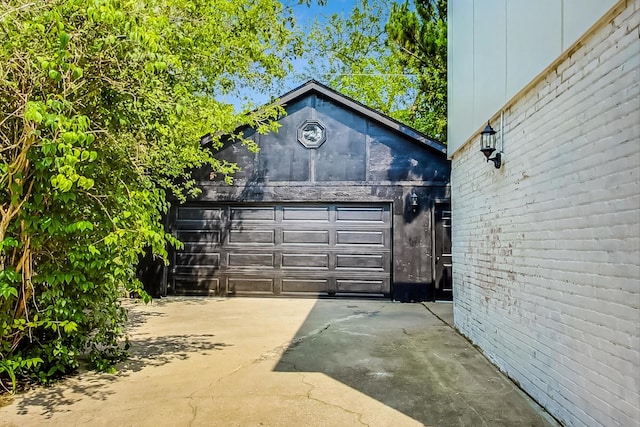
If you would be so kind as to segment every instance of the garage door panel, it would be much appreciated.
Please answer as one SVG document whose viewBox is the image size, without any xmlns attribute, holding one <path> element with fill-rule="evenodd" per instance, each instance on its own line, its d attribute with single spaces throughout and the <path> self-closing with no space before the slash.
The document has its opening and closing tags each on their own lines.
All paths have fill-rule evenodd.
<svg viewBox="0 0 640 427">
<path fill-rule="evenodd" d="M 241 207 L 237 208 L 231 208 L 230 213 L 231 220 L 234 222 L 245 221 L 275 221 L 275 214 L 276 210 L 275 207 L 262 207 L 256 208 Z"/>
<path fill-rule="evenodd" d="M 329 207 L 283 207 L 283 221 L 312 221 L 329 222 L 329 214 L 330 210 Z"/>
<path fill-rule="evenodd" d="M 366 207 L 338 207 L 336 210 L 336 222 L 346 221 L 351 222 L 355 221 L 360 222 L 374 222 L 385 223 L 385 209 L 382 207 L 364 208 Z"/>
<path fill-rule="evenodd" d="M 382 254 L 376 255 L 352 254 L 338 254 L 336 264 L 337 268 L 354 269 L 367 269 L 384 270 L 385 264 L 384 256 Z"/>
<path fill-rule="evenodd" d="M 366 245 L 370 246 L 373 245 L 383 247 L 385 242 L 384 231 L 368 231 L 346 230 L 342 231 L 338 230 L 337 233 L 336 243 L 342 245 Z"/>
<path fill-rule="evenodd" d="M 189 276 L 178 276 L 175 281 L 175 293 L 179 295 L 200 295 L 204 296 L 211 295 L 215 295 L 219 294 L 220 281 L 216 278 L 210 278 L 203 280 L 195 280 Z"/>
<path fill-rule="evenodd" d="M 232 294 L 235 293 L 259 293 L 270 294 L 274 293 L 274 278 L 267 278 L 235 277 L 229 277 L 227 285 L 227 292 Z"/>
<path fill-rule="evenodd" d="M 228 241 L 231 244 L 248 244 L 252 245 L 257 244 L 275 244 L 275 230 L 257 230 L 237 229 L 233 229 L 229 230 Z"/>
<path fill-rule="evenodd" d="M 282 268 L 298 268 L 321 269 L 329 269 L 329 254 L 300 254 L 282 253 Z"/>
<path fill-rule="evenodd" d="M 203 219 L 201 220 L 179 220 L 179 228 L 183 230 L 196 230 L 198 231 L 203 230 L 207 230 L 218 231 L 222 228 L 225 223 L 225 220 L 209 220 Z"/>
<path fill-rule="evenodd" d="M 275 268 L 274 262 L 275 256 L 271 253 L 249 253 L 229 252 L 227 259 L 227 267 L 243 268 L 250 267 L 271 268 Z"/>
<path fill-rule="evenodd" d="M 299 278 L 293 277 L 288 279 L 282 279 L 282 293 L 293 293 L 297 294 L 304 293 L 320 293 L 329 292 L 330 288 L 329 279 L 310 279 L 302 277 Z"/>
<path fill-rule="evenodd" d="M 213 253 L 215 252 L 219 253 L 222 249 L 220 244 L 207 243 L 205 242 L 203 243 L 199 242 L 195 243 L 184 242 L 184 248 L 176 254 L 176 260 L 179 253 L 186 252 L 197 253 L 202 252 Z"/>
<path fill-rule="evenodd" d="M 325 245 L 329 245 L 329 231 L 323 230 L 283 230 L 283 244 L 302 244 Z"/>
<path fill-rule="evenodd" d="M 176 263 L 180 266 L 202 266 L 219 267 L 220 263 L 220 253 L 193 252 L 181 252 L 176 255 Z"/>
<path fill-rule="evenodd" d="M 176 267 L 174 274 L 176 281 L 181 283 L 185 286 L 189 283 L 193 284 L 197 287 L 202 287 L 206 284 L 218 286 L 221 279 L 217 275 L 217 269 L 213 268 L 199 268 L 197 269 L 189 267 Z"/>
<path fill-rule="evenodd" d="M 189 230 L 182 230 L 177 233 L 177 238 L 185 244 L 190 243 L 218 244 L 220 243 L 221 235 L 220 231 Z"/>
<path fill-rule="evenodd" d="M 337 292 L 350 293 L 368 293 L 372 292 L 381 293 L 385 293 L 385 281 L 381 279 L 379 280 L 368 280 L 346 279 L 338 279 L 336 282 Z"/>
<path fill-rule="evenodd" d="M 224 215 L 224 208 L 212 208 L 190 207 L 180 207 L 177 212 L 177 220 L 221 220 Z"/>
</svg>

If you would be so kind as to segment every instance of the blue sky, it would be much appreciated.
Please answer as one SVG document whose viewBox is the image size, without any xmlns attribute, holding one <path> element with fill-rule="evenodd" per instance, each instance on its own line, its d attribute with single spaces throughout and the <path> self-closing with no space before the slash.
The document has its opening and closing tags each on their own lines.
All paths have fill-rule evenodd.
<svg viewBox="0 0 640 427">
<path fill-rule="evenodd" d="M 297 20 L 301 24 L 312 22 L 314 17 L 320 15 L 330 15 L 334 13 L 349 12 L 355 2 L 354 0 L 328 0 L 326 5 L 322 6 L 318 6 L 315 2 L 308 7 L 305 5 L 298 5 L 296 0 L 289 0 L 293 5 L 295 15 Z"/>
<path fill-rule="evenodd" d="M 297 24 L 304 29 L 310 28 L 316 18 L 322 23 L 324 17 L 330 16 L 335 13 L 347 15 L 351 10 L 356 0 L 327 0 L 327 4 L 323 6 L 319 6 L 316 0 L 311 0 L 310 7 L 303 4 L 298 4 L 298 0 L 284 0 L 283 3 L 293 8 Z M 250 94 L 255 107 L 268 103 L 270 98 L 279 96 L 301 85 L 306 82 L 291 79 L 287 79 L 284 83 L 284 88 L 277 93 L 271 93 L 267 94 L 257 93 L 250 88 L 241 91 L 245 94 Z M 228 95 L 224 100 L 235 105 L 237 110 L 241 107 L 238 100 Z M 294 63 L 294 67 L 298 66 L 302 68 L 302 64 L 298 65 Z"/>
</svg>

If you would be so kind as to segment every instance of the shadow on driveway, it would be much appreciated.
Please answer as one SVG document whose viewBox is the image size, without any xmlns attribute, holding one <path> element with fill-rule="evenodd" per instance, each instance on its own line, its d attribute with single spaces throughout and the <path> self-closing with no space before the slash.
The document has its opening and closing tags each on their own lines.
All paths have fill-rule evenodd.
<svg viewBox="0 0 640 427">
<path fill-rule="evenodd" d="M 0 426 L 44 426 L 63 427 L 87 425 L 122 426 L 299 426 L 311 427 L 408 426 L 544 426 L 553 424 L 544 413 L 461 336 L 441 320 L 447 318 L 442 306 L 426 308 L 421 304 L 405 304 L 382 300 L 254 298 L 202 299 L 169 298 L 149 305 L 131 304 L 129 326 L 131 358 L 120 364 L 117 374 L 101 374 L 84 371 L 50 387 L 37 387 L 16 397 L 13 403 L 0 409 Z"/>
<path fill-rule="evenodd" d="M 333 301 L 319 300 L 274 369 L 281 372 L 320 372 L 403 413 L 424 425 L 441 426 L 545 426 L 550 425 L 550 417 L 516 387 L 463 338 L 420 304 L 405 304 L 389 302 L 352 301 L 348 304 Z"/>
</svg>

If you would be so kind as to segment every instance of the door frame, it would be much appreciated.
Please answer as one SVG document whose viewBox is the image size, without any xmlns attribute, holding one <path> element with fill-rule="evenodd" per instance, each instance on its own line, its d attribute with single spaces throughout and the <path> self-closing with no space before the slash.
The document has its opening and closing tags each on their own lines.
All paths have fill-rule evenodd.
<svg viewBox="0 0 640 427">
<path fill-rule="evenodd" d="M 436 251 L 436 205 L 448 204 L 451 211 L 451 198 L 434 198 L 431 207 L 431 252 L 431 267 L 432 273 L 431 277 L 432 283 L 432 298 L 434 302 L 436 299 L 436 256 L 437 258 Z M 453 276 L 451 276 L 452 283 L 451 284 L 453 290 Z"/>
</svg>

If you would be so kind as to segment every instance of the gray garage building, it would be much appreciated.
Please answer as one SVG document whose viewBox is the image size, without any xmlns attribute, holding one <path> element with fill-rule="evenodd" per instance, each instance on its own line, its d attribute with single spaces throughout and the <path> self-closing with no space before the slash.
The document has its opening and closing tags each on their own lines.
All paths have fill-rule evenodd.
<svg viewBox="0 0 640 427">
<path fill-rule="evenodd" d="M 313 80 L 281 97 L 279 102 L 288 114 L 279 120 L 281 127 L 277 133 L 261 135 L 250 129 L 244 130 L 246 136 L 255 140 L 261 149 L 258 154 L 251 153 L 239 143 L 229 142 L 214 155 L 218 158 L 236 163 L 243 169 L 235 175 L 234 186 L 228 186 L 207 168 L 194 172 L 203 191 L 199 198 L 171 208 L 168 220 L 169 229 L 184 243 L 184 249 L 170 253 L 171 264 L 162 275 L 160 295 L 248 295 L 252 296 L 357 295 L 393 297 L 402 301 L 451 297 L 449 187 L 450 165 L 442 144 Z"/>
</svg>

